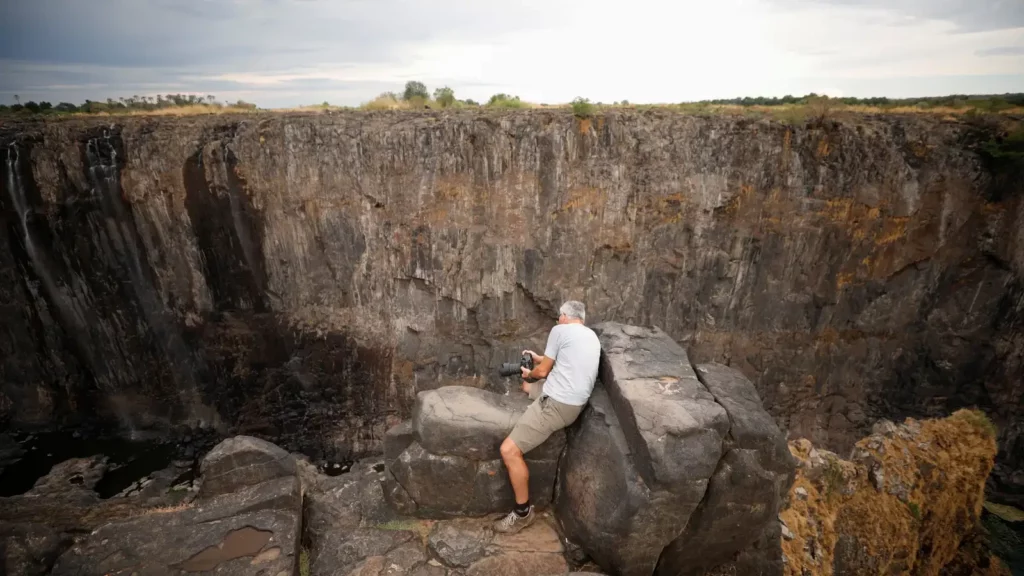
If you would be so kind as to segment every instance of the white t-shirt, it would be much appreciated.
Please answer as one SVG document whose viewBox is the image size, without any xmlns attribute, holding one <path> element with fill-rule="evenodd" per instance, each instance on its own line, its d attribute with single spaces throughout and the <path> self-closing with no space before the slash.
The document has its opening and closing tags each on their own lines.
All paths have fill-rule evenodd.
<svg viewBox="0 0 1024 576">
<path fill-rule="evenodd" d="M 549 333 L 544 355 L 554 360 L 554 365 L 543 386 L 543 393 L 559 402 L 575 406 L 581 406 L 587 403 L 592 392 L 597 377 L 601 350 L 599 339 L 592 329 L 582 324 L 572 323 L 556 325 Z"/>
</svg>

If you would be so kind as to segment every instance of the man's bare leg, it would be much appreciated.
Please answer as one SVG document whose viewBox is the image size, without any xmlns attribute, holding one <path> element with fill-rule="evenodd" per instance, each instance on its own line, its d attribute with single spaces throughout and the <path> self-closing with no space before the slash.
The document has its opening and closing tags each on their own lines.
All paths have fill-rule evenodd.
<svg viewBox="0 0 1024 576">
<path fill-rule="evenodd" d="M 516 503 L 521 505 L 527 503 L 529 499 L 529 474 L 528 467 L 524 459 L 521 451 L 510 438 L 506 438 L 501 445 L 500 450 L 501 455 L 509 474 L 510 481 L 515 495 Z"/>
<path fill-rule="evenodd" d="M 512 485 L 516 502 L 514 509 L 501 519 L 495 521 L 493 528 L 497 533 L 515 533 L 532 524 L 536 517 L 533 510 L 533 506 L 529 503 L 529 474 L 527 465 L 523 457 L 523 453 L 511 438 L 506 438 L 500 448 L 501 455 L 509 474 L 510 481 Z"/>
</svg>

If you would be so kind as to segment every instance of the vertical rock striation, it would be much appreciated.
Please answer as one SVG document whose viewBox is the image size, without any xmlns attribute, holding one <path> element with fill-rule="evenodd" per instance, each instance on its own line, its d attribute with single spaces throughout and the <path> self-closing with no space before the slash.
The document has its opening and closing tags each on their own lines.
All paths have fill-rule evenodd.
<svg viewBox="0 0 1024 576">
<path fill-rule="evenodd" d="M 583 298 L 593 319 L 658 326 L 691 349 L 694 361 L 726 363 L 753 380 L 767 409 L 790 433 L 845 450 L 879 417 L 944 414 L 967 404 L 985 408 L 1001 430 L 996 488 L 1009 498 L 1024 491 L 1020 468 L 1024 366 L 1024 185 L 989 166 L 977 150 L 993 133 L 982 125 L 920 116 L 853 116 L 795 127 L 765 119 L 690 116 L 663 111 L 622 111 L 583 120 L 561 111 L 266 114 L 173 118 L 87 118 L 9 123 L 0 128 L 0 414 L 4 426 L 46 425 L 94 415 L 129 428 L 206 425 L 277 440 L 285 446 L 337 456 L 379 449 L 386 429 L 410 415 L 417 393 L 452 383 L 502 390 L 492 367 L 542 343 L 562 299 Z"/>
</svg>

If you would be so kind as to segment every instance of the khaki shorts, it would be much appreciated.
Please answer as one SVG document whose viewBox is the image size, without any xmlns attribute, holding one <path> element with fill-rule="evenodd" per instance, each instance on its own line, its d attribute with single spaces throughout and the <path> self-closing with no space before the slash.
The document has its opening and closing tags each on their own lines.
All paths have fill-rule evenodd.
<svg viewBox="0 0 1024 576">
<path fill-rule="evenodd" d="M 543 443 L 553 433 L 572 424 L 580 414 L 585 406 L 575 406 L 559 402 L 542 393 L 527 409 L 515 425 L 509 436 L 522 453 L 527 453 Z"/>
</svg>

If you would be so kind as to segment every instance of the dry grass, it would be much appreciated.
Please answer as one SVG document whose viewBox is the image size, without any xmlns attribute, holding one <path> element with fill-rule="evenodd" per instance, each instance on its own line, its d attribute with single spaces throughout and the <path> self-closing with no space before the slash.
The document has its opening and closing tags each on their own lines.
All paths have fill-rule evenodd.
<svg viewBox="0 0 1024 576">
<path fill-rule="evenodd" d="M 163 514 L 179 512 L 192 508 L 194 502 L 188 501 L 190 502 L 185 502 L 175 505 L 152 508 L 148 508 L 141 511 L 139 515 Z"/>
<path fill-rule="evenodd" d="M 60 116 L 88 117 L 133 116 L 186 116 L 249 113 L 256 113 L 257 109 L 232 106 L 193 105 L 189 106 L 173 107 L 150 110 L 130 110 L 109 112 L 109 111 L 92 113 L 78 112 L 66 114 Z"/>
<path fill-rule="evenodd" d="M 405 520 L 398 520 L 390 521 L 380 524 L 374 525 L 373 527 L 381 530 L 398 531 L 410 531 L 419 535 L 425 543 L 430 531 L 435 522 L 430 520 L 425 520 L 407 519 Z"/>
<path fill-rule="evenodd" d="M 985 482 L 993 466 L 996 449 L 995 438 L 982 413 L 972 410 L 960 410 L 948 418 L 915 422 L 909 419 L 895 435 L 867 437 L 856 445 L 856 462 L 843 461 L 822 450 L 822 462 L 813 463 L 811 444 L 804 439 L 789 444 L 794 457 L 801 463 L 790 496 L 790 507 L 780 515 L 796 537 L 783 543 L 787 575 L 798 576 L 806 572 L 827 576 L 832 574 L 834 547 L 840 535 L 851 537 L 877 563 L 878 573 L 936 575 L 956 556 L 962 540 L 976 530 L 983 500 Z M 871 479 L 874 468 L 882 479 L 880 491 Z M 794 494 L 799 486 L 808 492 L 805 500 Z M 806 550 L 817 550 L 812 557 Z"/>
</svg>

